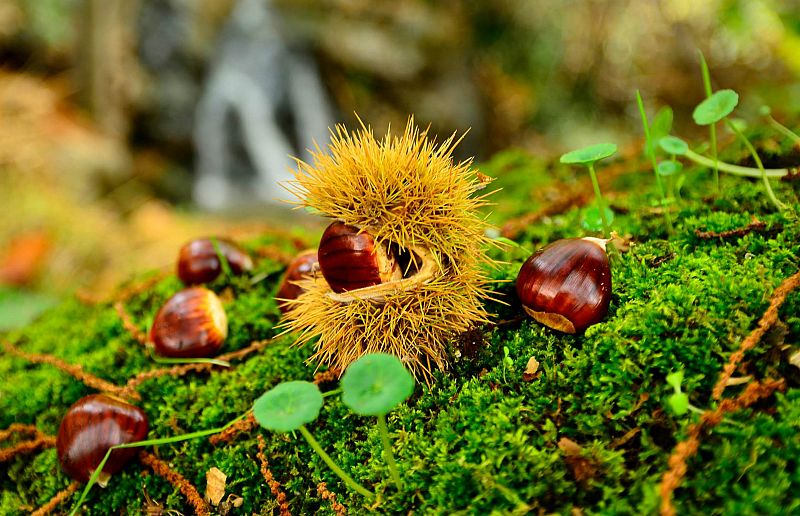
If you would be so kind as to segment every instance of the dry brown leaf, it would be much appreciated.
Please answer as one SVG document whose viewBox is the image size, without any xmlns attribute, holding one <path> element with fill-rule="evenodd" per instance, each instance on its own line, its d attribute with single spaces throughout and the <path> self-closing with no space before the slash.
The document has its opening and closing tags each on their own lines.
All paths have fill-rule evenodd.
<svg viewBox="0 0 800 516">
<path fill-rule="evenodd" d="M 215 467 L 213 467 L 206 472 L 206 483 L 207 481 L 205 497 L 213 506 L 218 506 L 225 493 L 227 476 L 222 471 Z"/>
<path fill-rule="evenodd" d="M 536 376 L 539 369 L 540 363 L 534 358 L 536 357 L 531 356 L 526 365 L 525 370 L 523 374 L 523 381 L 529 382 L 533 380 Z"/>
</svg>

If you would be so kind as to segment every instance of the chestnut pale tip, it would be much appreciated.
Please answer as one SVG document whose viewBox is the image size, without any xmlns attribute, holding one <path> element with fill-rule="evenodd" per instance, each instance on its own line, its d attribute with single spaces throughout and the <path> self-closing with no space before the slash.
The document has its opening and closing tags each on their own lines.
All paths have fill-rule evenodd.
<svg viewBox="0 0 800 516">
<path fill-rule="evenodd" d="M 606 249 L 607 240 L 588 237 L 580 239 L 565 239 L 554 242 L 534 254 L 523 264 L 517 279 L 516 289 L 525 311 L 537 321 L 555 330 L 567 333 L 578 333 L 601 320 L 607 312 L 611 293 L 611 275 Z"/>
<path fill-rule="evenodd" d="M 210 290 L 198 286 L 182 290 L 169 299 L 157 313 L 150 333 L 150 338 L 158 354 L 166 357 L 179 358 L 203 358 L 215 355 L 223 345 L 228 333 L 228 323 L 226 313 L 220 299 Z"/>
</svg>

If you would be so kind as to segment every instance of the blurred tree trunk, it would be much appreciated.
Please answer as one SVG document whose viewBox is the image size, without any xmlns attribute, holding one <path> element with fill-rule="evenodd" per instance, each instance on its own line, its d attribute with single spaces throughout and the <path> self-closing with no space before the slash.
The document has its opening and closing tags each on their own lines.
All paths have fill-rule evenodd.
<svg viewBox="0 0 800 516">
<path fill-rule="evenodd" d="M 76 80 L 80 102 L 89 112 L 101 130 L 111 136 L 121 139 L 126 137 L 130 128 L 129 107 L 140 89 L 136 47 L 137 37 L 135 31 L 139 0 L 82 0 L 78 11 L 76 43 L 77 47 Z"/>
</svg>

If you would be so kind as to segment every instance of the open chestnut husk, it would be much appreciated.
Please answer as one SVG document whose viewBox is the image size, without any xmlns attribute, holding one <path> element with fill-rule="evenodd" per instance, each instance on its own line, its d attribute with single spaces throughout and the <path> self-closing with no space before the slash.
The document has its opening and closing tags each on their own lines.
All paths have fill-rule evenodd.
<svg viewBox="0 0 800 516">
<path fill-rule="evenodd" d="M 201 287 L 192 287 L 180 291 L 171 297 L 157 312 L 150 333 L 150 339 L 154 345 L 156 352 L 161 356 L 177 358 L 201 358 L 215 356 L 226 339 L 228 330 L 227 317 L 221 302 L 214 292 Z"/>
<path fill-rule="evenodd" d="M 243 250 L 230 240 L 219 238 L 203 238 L 190 241 L 180 248 L 177 266 L 177 275 L 184 284 L 192 285 L 210 282 L 217 278 L 223 269 L 219 256 L 220 253 L 229 264 L 232 273 L 239 274 L 252 269 L 253 265 L 251 257 Z M 216 241 L 219 251 L 215 248 L 214 241 Z"/>
<path fill-rule="evenodd" d="M 323 276 L 333 292 L 340 293 L 373 286 L 388 282 L 402 279 L 403 275 L 395 257 L 386 242 L 377 244 L 370 233 L 358 227 L 336 221 L 328 226 L 321 237 L 318 252 L 319 265 Z"/>
<path fill-rule="evenodd" d="M 145 440 L 149 429 L 148 419 L 144 411 L 119 399 L 103 394 L 94 394 L 82 398 L 70 407 L 61 422 L 56 439 L 57 456 L 62 469 L 69 477 L 80 482 L 87 482 L 110 448 L 117 445 Z M 104 486 L 110 476 L 121 470 L 136 454 L 136 449 L 114 449 L 102 470 L 98 482 Z"/>
<path fill-rule="evenodd" d="M 590 326 L 602 320 L 608 309 L 612 289 L 609 261 L 605 248 L 606 240 L 588 237 L 579 239 L 564 239 L 556 241 L 533 254 L 521 267 L 516 284 L 517 294 L 526 312 L 539 322 L 556 330 L 567 333 L 580 333 Z"/>
<path fill-rule="evenodd" d="M 298 284 L 300 280 L 312 277 L 320 271 L 317 250 L 311 249 L 302 252 L 293 259 L 287 268 L 276 296 L 279 308 L 283 314 L 288 310 L 288 305 L 287 301 L 295 299 L 304 291 L 303 287 Z"/>
</svg>

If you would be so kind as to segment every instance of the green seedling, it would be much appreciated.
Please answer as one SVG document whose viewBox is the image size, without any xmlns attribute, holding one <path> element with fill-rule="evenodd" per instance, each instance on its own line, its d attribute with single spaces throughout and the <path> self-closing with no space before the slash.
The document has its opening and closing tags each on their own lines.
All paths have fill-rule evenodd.
<svg viewBox="0 0 800 516">
<path fill-rule="evenodd" d="M 689 149 L 688 144 L 683 140 L 674 136 L 669 136 L 659 140 L 659 146 L 667 153 L 678 156 L 683 156 L 700 165 L 709 168 L 714 167 L 714 162 L 710 159 Z M 742 177 L 762 178 L 762 171 L 756 168 L 747 167 L 721 162 L 718 162 L 719 170 L 730 174 Z M 765 173 L 768 178 L 779 178 L 789 174 L 789 170 L 784 168 L 782 169 L 765 169 Z"/>
<path fill-rule="evenodd" d="M 670 407 L 675 414 L 679 416 L 685 415 L 689 411 L 691 411 L 702 415 L 704 411 L 690 404 L 688 395 L 682 391 L 681 385 L 684 378 L 683 370 L 670 373 L 666 377 L 666 382 L 673 387 L 674 392 L 667 400 Z"/>
<path fill-rule="evenodd" d="M 213 246 L 218 259 L 226 279 L 230 279 L 233 275 L 232 270 L 228 261 L 221 249 L 218 240 L 214 237 L 210 237 L 210 240 Z"/>
<path fill-rule="evenodd" d="M 504 357 L 502 362 L 503 366 L 503 380 L 506 384 L 506 379 L 505 375 L 506 371 L 506 368 L 513 369 L 513 360 L 510 356 L 510 351 L 508 347 L 504 345 L 503 349 Z"/>
<path fill-rule="evenodd" d="M 268 391 L 256 400 L 253 406 L 253 414 L 257 422 L 263 427 L 269 430 L 282 433 L 298 430 L 308 442 L 311 447 L 336 474 L 351 488 L 367 498 L 373 498 L 374 494 L 359 484 L 339 467 L 325 451 L 305 426 L 317 418 L 323 403 L 323 397 L 317 386 L 312 383 L 303 381 L 291 381 L 279 384 Z"/>
<path fill-rule="evenodd" d="M 770 185 L 767 173 L 759 156 L 754 147 L 745 136 L 737 124 L 727 118 L 733 111 L 738 104 L 739 96 L 735 91 L 728 89 L 715 92 L 697 106 L 693 113 L 693 118 L 698 125 L 709 125 L 713 127 L 717 122 L 724 121 L 730 130 L 740 138 L 751 154 L 756 163 L 769 198 L 780 211 L 786 207 L 777 199 Z M 711 141 L 714 153 L 714 160 L 715 180 L 718 185 L 718 172 L 721 168 L 716 156 L 716 148 L 715 141 Z"/>
<path fill-rule="evenodd" d="M 123 444 L 111 447 L 107 451 L 105 455 L 90 477 L 80 497 L 71 510 L 69 514 L 72 516 L 76 514 L 84 502 L 89 492 L 93 486 L 98 480 L 102 471 L 114 450 L 121 449 L 132 448 L 170 444 L 208 436 L 221 432 L 225 430 L 248 415 L 245 413 L 221 427 L 212 429 L 194 432 L 177 436 L 153 439 Z"/>
<path fill-rule="evenodd" d="M 709 125 L 709 130 L 714 167 L 714 178 L 716 193 L 720 193 L 718 158 L 716 131 L 716 122 L 711 122 L 708 124 L 702 124 L 697 121 L 697 116 L 693 113 L 697 125 Z M 703 53 L 698 49 L 701 67 L 701 70 L 705 93 L 708 101 L 712 96 L 712 89 L 709 69 Z M 736 100 L 738 101 L 738 95 Z"/>
<path fill-rule="evenodd" d="M 594 166 L 595 162 L 611 156 L 617 151 L 617 146 L 613 144 L 604 143 L 590 146 L 569 152 L 561 156 L 560 162 L 564 164 L 581 165 L 586 166 L 589 171 L 605 233 L 610 235 L 610 223 L 607 218 L 605 210 L 606 208 L 599 186 Z"/>
<path fill-rule="evenodd" d="M 797 144 L 800 144 L 800 135 L 791 130 L 776 120 L 771 114 L 771 110 L 769 106 L 762 106 L 760 109 L 760 114 L 765 117 L 772 127 L 785 136 L 792 140 Z"/>
<path fill-rule="evenodd" d="M 393 479 L 399 490 L 403 486 L 393 454 L 386 421 L 386 414 L 410 397 L 414 389 L 414 378 L 397 357 L 384 353 L 373 353 L 364 356 L 353 362 L 347 369 L 341 380 L 343 403 L 357 414 L 364 416 L 375 416 L 384 451 L 384 456 Z"/>
<path fill-rule="evenodd" d="M 658 173 L 658 167 L 655 155 L 654 140 L 651 135 L 650 125 L 648 121 L 640 91 L 637 89 L 636 94 L 637 104 L 640 115 L 642 121 L 645 138 L 645 146 L 652 165 L 661 198 L 662 205 L 666 205 L 666 191 L 661 177 Z M 665 209 L 664 214 L 669 234 L 673 233 L 674 229 L 669 211 Z"/>
</svg>

